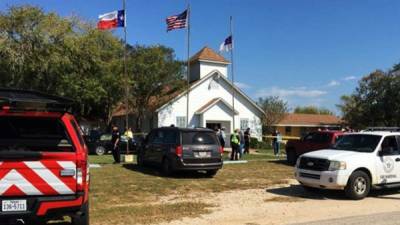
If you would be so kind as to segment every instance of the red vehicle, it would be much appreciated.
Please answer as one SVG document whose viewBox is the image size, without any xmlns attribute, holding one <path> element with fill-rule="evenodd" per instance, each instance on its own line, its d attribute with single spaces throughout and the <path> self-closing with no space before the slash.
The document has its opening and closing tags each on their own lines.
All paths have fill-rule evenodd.
<svg viewBox="0 0 400 225">
<path fill-rule="evenodd" d="M 28 223 L 39 224 L 49 219 L 57 219 L 67 216 L 71 217 L 72 224 L 79 225 L 89 225 L 88 197 L 89 183 L 89 175 L 87 149 L 78 124 L 73 115 L 69 113 L 72 106 L 72 101 L 66 99 L 43 94 L 38 92 L 0 89 L 0 220 L 0 224 L 23 224 Z"/>
<path fill-rule="evenodd" d="M 317 132 L 312 132 L 308 134 L 300 140 L 291 140 L 287 142 L 286 146 L 286 150 L 287 160 L 291 165 L 295 164 L 298 157 L 303 154 L 309 152 L 324 149 L 330 148 L 344 133 L 340 131 L 315 131 Z"/>
</svg>

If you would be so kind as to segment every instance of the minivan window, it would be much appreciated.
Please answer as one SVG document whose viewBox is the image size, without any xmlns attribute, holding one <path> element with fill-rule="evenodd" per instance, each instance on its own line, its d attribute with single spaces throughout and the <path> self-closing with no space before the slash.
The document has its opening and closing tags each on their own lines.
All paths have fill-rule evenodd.
<svg viewBox="0 0 400 225">
<path fill-rule="evenodd" d="M 160 130 L 158 130 L 155 134 L 154 138 L 152 142 L 158 144 L 159 144 L 163 143 L 164 139 L 164 132 Z"/>
<path fill-rule="evenodd" d="M 184 145 L 214 145 L 218 144 L 218 142 L 214 133 L 210 132 L 198 132 L 194 131 L 192 132 L 183 132 L 182 135 L 182 141 Z"/>
<path fill-rule="evenodd" d="M 60 118 L 51 118 L 29 117 L 2 116 L 0 119 L 0 150 L 21 150 L 54 152 L 61 151 L 65 152 L 74 151 L 70 139 Z"/>
<path fill-rule="evenodd" d="M 164 135 L 164 139 L 163 143 L 168 144 L 175 144 L 177 141 L 177 132 L 175 131 L 167 131 L 169 130 L 165 131 Z"/>
</svg>

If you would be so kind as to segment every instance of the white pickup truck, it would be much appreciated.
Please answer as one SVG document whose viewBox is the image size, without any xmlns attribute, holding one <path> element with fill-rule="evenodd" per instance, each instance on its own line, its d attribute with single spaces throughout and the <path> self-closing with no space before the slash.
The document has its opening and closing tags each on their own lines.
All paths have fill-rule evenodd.
<svg viewBox="0 0 400 225">
<path fill-rule="evenodd" d="M 307 153 L 298 158 L 296 165 L 295 172 L 296 179 L 308 190 L 315 188 L 344 190 L 347 196 L 352 199 L 361 199 L 367 196 L 372 187 L 378 189 L 385 188 L 400 187 L 400 132 L 382 131 L 371 131 L 369 132 L 352 133 L 344 135 L 332 148 L 313 152 Z"/>
</svg>

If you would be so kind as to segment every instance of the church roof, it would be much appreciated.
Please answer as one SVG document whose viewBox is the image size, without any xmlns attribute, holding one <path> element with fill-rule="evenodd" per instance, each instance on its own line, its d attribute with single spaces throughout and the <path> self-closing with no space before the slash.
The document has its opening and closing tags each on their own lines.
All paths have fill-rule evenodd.
<svg viewBox="0 0 400 225">
<path fill-rule="evenodd" d="M 224 57 L 217 53 L 212 49 L 206 46 L 190 58 L 190 62 L 201 61 L 209 61 L 225 63 L 225 64 L 230 63 L 229 61 L 224 58 Z"/>
<path fill-rule="evenodd" d="M 231 105 L 221 98 L 214 98 L 198 109 L 195 113 L 196 114 L 202 114 L 204 113 L 215 105 L 219 103 L 220 102 L 227 106 L 230 110 L 233 110 L 233 109 L 232 105 Z M 239 114 L 237 110 L 235 110 L 234 111 L 236 115 Z"/>
<path fill-rule="evenodd" d="M 213 70 L 207 75 L 201 79 L 194 82 L 190 84 L 190 90 L 194 89 L 202 83 L 212 77 L 217 76 L 221 79 L 225 81 L 229 86 L 234 88 L 237 94 L 239 94 L 249 101 L 257 110 L 263 114 L 264 114 L 264 110 L 259 107 L 256 103 L 241 90 L 235 85 L 232 85 L 231 81 L 230 81 L 217 70 Z M 188 90 L 185 90 L 173 98 L 167 103 L 158 108 L 156 111 L 157 112 L 163 109 L 186 94 Z M 212 101 L 216 101 L 214 98 Z M 214 102 L 208 102 L 211 104 Z"/>
</svg>

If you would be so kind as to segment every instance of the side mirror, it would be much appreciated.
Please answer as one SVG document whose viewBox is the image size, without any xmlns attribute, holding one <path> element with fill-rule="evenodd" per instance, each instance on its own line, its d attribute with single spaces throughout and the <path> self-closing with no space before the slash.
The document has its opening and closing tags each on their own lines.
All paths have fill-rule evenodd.
<svg viewBox="0 0 400 225">
<path fill-rule="evenodd" d="M 382 149 L 378 151 L 378 156 L 383 157 L 385 155 Z"/>
</svg>

